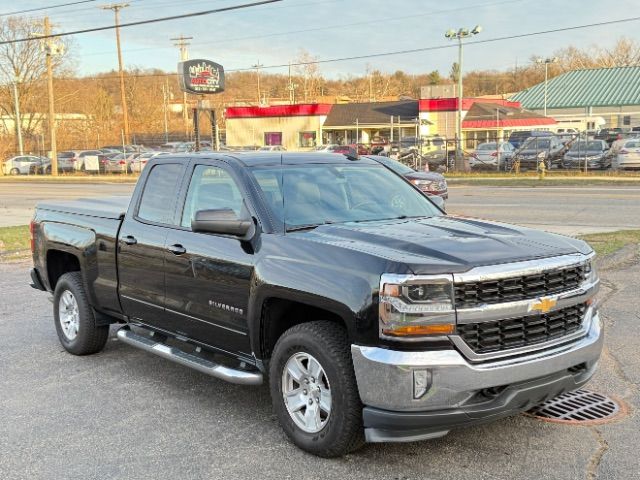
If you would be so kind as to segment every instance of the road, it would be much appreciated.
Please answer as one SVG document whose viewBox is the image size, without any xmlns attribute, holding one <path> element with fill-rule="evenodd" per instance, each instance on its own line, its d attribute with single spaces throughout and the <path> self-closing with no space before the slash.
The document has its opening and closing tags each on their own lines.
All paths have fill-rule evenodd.
<svg viewBox="0 0 640 480">
<path fill-rule="evenodd" d="M 437 440 L 406 444 L 372 444 L 344 458 L 326 461 L 300 451 L 286 440 L 271 410 L 268 387 L 242 387 L 211 378 L 119 342 L 112 331 L 104 352 L 82 358 L 67 354 L 57 341 L 48 294 L 28 288 L 28 263 L 0 265 L 0 412 L 0 476 L 1 480 L 44 479 L 76 480 L 188 478 L 237 479 L 449 479 L 479 478 L 500 480 L 525 479 L 640 479 L 637 447 L 640 428 L 640 359 L 636 342 L 640 335 L 640 298 L 640 264 L 636 263 L 614 271 L 603 272 L 607 300 L 601 311 L 607 328 L 606 346 L 598 372 L 587 388 L 624 399 L 631 406 L 629 414 L 612 423 L 593 426 L 570 426 L 544 422 L 521 415 L 483 426 L 459 430 Z"/>
<path fill-rule="evenodd" d="M 640 228 L 640 187 L 538 187 L 534 188 L 470 186 L 451 186 L 447 208 L 450 213 L 479 217 L 540 228 L 559 233 L 574 235 L 627 228 Z M 0 226 L 27 224 L 33 213 L 36 202 L 51 199 L 71 199 L 130 194 L 133 189 L 133 184 L 30 184 L 17 183 L 0 183 Z"/>
</svg>

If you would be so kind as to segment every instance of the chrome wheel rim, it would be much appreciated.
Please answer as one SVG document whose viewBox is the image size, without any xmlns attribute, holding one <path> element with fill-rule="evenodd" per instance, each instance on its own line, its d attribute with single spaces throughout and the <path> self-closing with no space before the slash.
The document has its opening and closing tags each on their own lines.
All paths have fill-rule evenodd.
<svg viewBox="0 0 640 480">
<path fill-rule="evenodd" d="M 289 414 L 296 425 L 306 433 L 316 433 L 322 430 L 328 422 L 330 416 L 332 400 L 330 384 L 324 369 L 314 356 L 304 352 L 298 352 L 291 356 L 285 365 L 282 378 L 282 392 L 285 405 Z"/>
<path fill-rule="evenodd" d="M 59 320 L 62 331 L 66 338 L 71 341 L 75 339 L 77 336 L 79 328 L 79 309 L 78 304 L 73 294 L 68 289 L 61 294 L 58 308 Z"/>
</svg>

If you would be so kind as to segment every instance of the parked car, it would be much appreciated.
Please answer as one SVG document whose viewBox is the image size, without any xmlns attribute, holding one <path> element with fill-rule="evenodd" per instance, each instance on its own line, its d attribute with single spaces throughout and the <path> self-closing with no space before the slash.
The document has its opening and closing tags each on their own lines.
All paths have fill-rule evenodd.
<svg viewBox="0 0 640 480">
<path fill-rule="evenodd" d="M 64 153 L 71 154 L 73 155 L 69 157 L 65 155 L 65 162 L 71 162 L 73 170 L 80 171 L 86 171 L 85 160 L 87 156 L 94 156 L 99 157 L 103 152 L 100 150 L 70 150 Z M 60 167 L 60 161 L 59 163 L 59 169 Z"/>
<path fill-rule="evenodd" d="M 448 188 L 446 180 L 444 176 L 435 172 L 423 172 L 417 171 L 410 167 L 400 162 L 385 156 L 374 156 L 372 155 L 367 158 L 372 158 L 408 180 L 424 193 L 441 197 L 444 201 L 448 199 Z"/>
<path fill-rule="evenodd" d="M 27 175 L 31 173 L 31 167 L 39 167 L 47 158 L 31 155 L 19 155 L 7 159 L 2 165 L 3 175 Z"/>
<path fill-rule="evenodd" d="M 618 127 L 614 128 L 610 128 L 602 129 L 593 137 L 597 140 L 605 140 L 610 147 L 616 140 L 622 139 L 625 132 L 622 128 Z"/>
<path fill-rule="evenodd" d="M 554 133 L 544 130 L 523 130 L 519 131 L 513 131 L 510 135 L 508 141 L 516 150 L 520 148 L 529 138 L 536 137 L 550 137 L 554 136 Z"/>
<path fill-rule="evenodd" d="M 513 157 L 515 150 L 511 144 L 507 142 L 487 142 L 479 144 L 469 157 L 469 165 L 472 169 L 489 168 L 495 170 L 503 170 Z"/>
<path fill-rule="evenodd" d="M 282 146 L 278 145 L 270 145 L 266 146 L 263 146 L 258 149 L 258 151 L 286 151 L 286 148 Z"/>
<path fill-rule="evenodd" d="M 371 150 L 369 146 L 363 143 L 359 143 L 357 144 L 356 145 L 357 151 L 359 155 L 367 155 L 371 154 Z"/>
<path fill-rule="evenodd" d="M 566 169 L 584 169 L 586 163 L 587 169 L 606 169 L 611 167 L 612 163 L 612 154 L 606 141 L 602 140 L 580 140 L 573 143 L 570 148 L 565 154 L 562 161 L 562 167 Z"/>
<path fill-rule="evenodd" d="M 614 158 L 612 164 L 613 168 L 622 170 L 629 169 L 640 169 L 640 138 L 627 140 Z"/>
<path fill-rule="evenodd" d="M 387 138 L 380 136 L 372 136 L 370 142 L 370 153 L 376 155 L 383 151 L 389 145 L 389 141 Z"/>
<path fill-rule="evenodd" d="M 528 138 L 514 153 L 509 163 L 509 169 L 515 162 L 519 163 L 521 170 L 529 169 L 538 170 L 540 161 L 544 163 L 546 169 L 557 168 L 561 165 L 562 158 L 568 147 L 559 140 L 554 134 L 550 136 L 536 136 Z"/>
<path fill-rule="evenodd" d="M 347 155 L 348 156 L 357 157 L 358 155 L 355 145 L 328 145 L 325 149 L 319 151 L 325 151 L 331 153 Z"/>
<path fill-rule="evenodd" d="M 315 147 L 315 151 L 318 152 L 327 152 L 332 153 L 334 148 L 339 147 L 339 145 L 335 144 L 326 144 L 324 145 L 319 145 Z"/>
<path fill-rule="evenodd" d="M 154 158 L 165 155 L 169 155 L 169 152 L 144 152 L 138 155 L 130 161 L 130 171 L 133 173 L 141 173 L 144 169 L 149 161 Z"/>
<path fill-rule="evenodd" d="M 175 153 L 186 152 L 189 146 L 188 142 L 170 142 L 160 145 L 160 151 Z"/>
<path fill-rule="evenodd" d="M 125 348 L 137 348 L 219 379 L 248 386 L 268 383 L 274 413 L 290 442 L 313 454 L 328 458 L 345 455 L 365 443 L 428 440 L 446 435 L 450 430 L 518 414 L 541 402 L 584 386 L 595 373 L 605 340 L 595 298 L 599 285 L 593 250 L 582 240 L 492 221 L 445 215 L 437 206 L 443 199 L 425 195 L 366 155 L 357 159 L 323 153 L 266 155 L 249 152 L 234 154 L 169 155 L 153 159 L 143 171 L 131 199 L 119 197 L 38 204 L 30 227 L 34 269 L 30 273 L 32 286 L 53 295 L 52 318 L 62 348 L 74 355 L 96 354 L 107 345 L 115 351 L 91 361 L 97 376 L 101 361 L 112 376 L 143 375 L 145 369 L 132 369 L 117 355 Z M 54 357 L 60 371 L 72 371 L 76 362 L 66 362 L 51 348 L 33 354 Z M 93 381 L 92 375 L 67 375 L 68 388 L 82 389 Z M 268 416 L 237 408 L 247 424 L 270 423 Z M 248 388 L 218 398 L 237 402 L 253 395 Z M 139 419 L 151 431 L 159 421 L 151 413 Z M 109 341 L 111 324 L 117 324 L 118 347 Z M 123 402 L 120 414 L 140 407 Z"/>
<path fill-rule="evenodd" d="M 131 154 L 119 153 L 104 155 L 100 157 L 100 173 L 131 173 Z"/>
</svg>

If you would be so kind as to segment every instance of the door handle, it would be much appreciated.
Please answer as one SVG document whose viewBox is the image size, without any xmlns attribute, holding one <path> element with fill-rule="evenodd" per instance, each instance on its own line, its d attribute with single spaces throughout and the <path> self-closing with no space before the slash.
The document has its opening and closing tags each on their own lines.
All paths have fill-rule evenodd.
<svg viewBox="0 0 640 480">
<path fill-rule="evenodd" d="M 129 235 L 122 237 L 122 241 L 126 244 L 129 245 L 133 245 L 137 244 L 137 240 L 134 236 L 130 235 Z"/>
<path fill-rule="evenodd" d="M 178 244 L 173 244 L 167 248 L 167 250 L 175 255 L 181 255 L 187 252 L 186 251 L 186 250 L 182 245 Z"/>
</svg>

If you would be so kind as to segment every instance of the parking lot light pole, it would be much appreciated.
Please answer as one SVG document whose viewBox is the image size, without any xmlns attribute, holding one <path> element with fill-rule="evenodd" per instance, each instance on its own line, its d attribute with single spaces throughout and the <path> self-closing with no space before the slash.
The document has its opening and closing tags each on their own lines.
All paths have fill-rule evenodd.
<svg viewBox="0 0 640 480">
<path fill-rule="evenodd" d="M 22 135 L 22 121 L 20 111 L 18 88 L 19 77 L 16 76 L 12 85 L 13 89 L 14 102 L 15 118 L 16 133 L 18 141 L 19 154 L 22 155 L 24 154 L 23 140 Z"/>
<path fill-rule="evenodd" d="M 456 170 L 462 170 L 464 166 L 462 143 L 462 114 L 463 92 L 463 40 L 480 33 L 482 29 L 481 25 L 477 25 L 471 30 L 465 28 L 461 28 L 457 30 L 451 29 L 445 33 L 445 37 L 451 40 L 458 39 L 458 107 L 456 127 Z"/>
<path fill-rule="evenodd" d="M 545 71 L 544 90 L 544 97 L 543 101 L 544 105 L 544 116 L 547 116 L 547 106 L 548 84 L 548 66 L 553 63 L 557 63 L 559 61 L 558 57 L 548 58 L 544 59 L 540 58 L 536 59 L 536 64 L 544 64 Z"/>
</svg>

